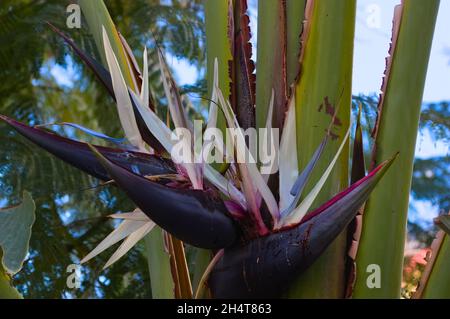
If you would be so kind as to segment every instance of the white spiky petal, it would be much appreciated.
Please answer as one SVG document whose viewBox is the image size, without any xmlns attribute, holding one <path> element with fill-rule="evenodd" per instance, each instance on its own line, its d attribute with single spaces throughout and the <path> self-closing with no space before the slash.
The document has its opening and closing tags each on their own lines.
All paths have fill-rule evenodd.
<svg viewBox="0 0 450 319">
<path fill-rule="evenodd" d="M 121 258 L 125 254 L 140 240 L 154 228 L 155 223 L 148 218 L 141 210 L 137 209 L 135 211 L 128 213 L 110 215 L 109 217 L 115 219 L 123 219 L 120 225 L 115 229 L 93 250 L 79 262 L 82 264 L 87 262 L 117 243 L 122 240 L 125 239 L 121 245 L 111 257 L 104 267 L 105 269 Z"/>
</svg>

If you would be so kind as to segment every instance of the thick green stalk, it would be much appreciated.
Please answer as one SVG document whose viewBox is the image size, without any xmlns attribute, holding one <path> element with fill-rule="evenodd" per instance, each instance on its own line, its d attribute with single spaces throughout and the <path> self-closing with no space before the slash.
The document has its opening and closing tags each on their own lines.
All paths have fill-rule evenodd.
<svg viewBox="0 0 450 319">
<path fill-rule="evenodd" d="M 123 75 L 128 85 L 131 89 L 135 90 L 134 84 L 124 49 L 120 40 L 117 30 L 105 4 L 104 4 L 103 0 L 79 0 L 79 4 L 82 10 L 84 16 L 88 24 L 89 29 L 93 36 L 104 66 L 107 66 L 105 51 L 103 45 L 102 25 L 104 27 L 108 35 L 113 50 L 118 61 Z"/>
<path fill-rule="evenodd" d="M 169 254 L 165 250 L 163 231 L 156 225 L 155 228 L 144 238 L 147 255 L 147 258 L 150 276 L 152 295 L 153 299 L 170 299 L 174 298 L 174 285 L 172 277 Z"/>
<path fill-rule="evenodd" d="M 256 91 L 256 126 L 259 128 L 266 127 L 266 119 L 273 90 L 275 95 L 274 104 L 274 109 L 272 125 L 277 128 L 281 128 L 283 123 L 283 119 L 286 108 L 287 91 L 286 84 L 286 11 L 285 2 L 281 0 L 267 0 L 258 2 L 258 28 L 257 51 L 257 68 Z"/>
<path fill-rule="evenodd" d="M 353 298 L 399 298 L 400 293 L 405 235 L 415 148 L 424 86 L 434 30 L 440 0 L 404 0 L 402 7 L 398 7 L 394 25 L 393 42 L 383 87 L 376 130 L 376 136 L 373 154 L 373 166 L 399 152 L 398 159 L 372 194 L 365 206 L 362 233 L 356 260 L 357 276 Z M 367 284 L 378 274 L 381 280 L 380 285 Z M 380 274 L 374 273 L 379 266 Z"/>
<path fill-rule="evenodd" d="M 424 283 L 423 291 L 421 294 L 421 298 L 426 299 L 449 299 L 450 297 L 450 239 L 449 235 L 446 235 L 441 232 L 441 236 L 445 236 L 439 246 L 438 251 L 432 251 L 438 256 L 435 256 L 430 274 L 428 276 L 426 283 Z"/>
<path fill-rule="evenodd" d="M 303 29 L 304 13 L 306 2 L 306 0 L 286 0 L 286 24 L 287 46 L 286 58 L 287 74 L 287 82 L 288 86 L 294 83 L 298 75 L 300 67 L 299 58 L 300 53 L 301 45 L 300 37 Z"/>
<path fill-rule="evenodd" d="M 193 271 L 194 271 L 192 284 L 194 293 L 196 291 L 197 291 L 200 281 L 211 260 L 212 254 L 210 250 L 200 249 L 199 248 L 195 250 L 195 258 L 194 267 Z M 205 294 L 204 296 L 200 296 L 201 298 L 206 297 Z"/>
<path fill-rule="evenodd" d="M 10 284 L 9 280 L 5 274 L 0 270 L 0 299 L 21 299 L 23 298 L 21 294 Z"/>
<path fill-rule="evenodd" d="M 309 0 L 307 4 L 305 15 L 307 22 L 302 36 L 301 71 L 299 82 L 296 87 L 297 156 L 300 170 L 304 169 L 324 137 L 331 122 L 334 114 L 337 114 L 331 132 L 332 138 L 315 170 L 308 187 L 307 191 L 316 183 L 333 157 L 342 141 L 349 126 L 351 102 L 353 49 L 356 7 L 356 0 L 341 1 L 337 0 L 325 0 L 313 1 Z M 303 298 L 339 298 L 344 296 L 346 241 L 345 234 L 342 234 L 306 272 L 293 285 L 288 297 Z M 329 179 L 319 195 L 314 205 L 316 207 L 330 198 L 348 185 L 348 168 L 349 148 L 347 144 Z"/>
<path fill-rule="evenodd" d="M 3 268 L 1 263 L 3 252 L 2 254 L 2 250 L 0 247 L 0 299 L 22 299 L 23 297 L 10 283 L 10 281 Z"/>
<path fill-rule="evenodd" d="M 230 77 L 229 62 L 233 59 L 232 54 L 231 39 L 229 39 L 229 32 L 232 27 L 232 21 L 229 14 L 233 15 L 232 4 L 231 0 L 204 0 L 205 17 L 206 39 L 208 97 L 212 96 L 214 77 L 214 62 L 217 57 L 218 61 L 219 86 L 225 97 L 230 97 Z M 226 126 L 226 122 L 223 115 L 220 111 L 218 115 L 217 127 L 224 130 Z"/>
</svg>

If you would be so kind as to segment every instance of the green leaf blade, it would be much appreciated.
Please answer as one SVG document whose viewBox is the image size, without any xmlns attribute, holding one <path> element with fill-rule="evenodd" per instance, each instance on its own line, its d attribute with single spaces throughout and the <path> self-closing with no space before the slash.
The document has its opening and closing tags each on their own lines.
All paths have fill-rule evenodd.
<svg viewBox="0 0 450 319">
<path fill-rule="evenodd" d="M 214 66 L 216 57 L 218 62 L 219 87 L 227 99 L 230 95 L 230 89 L 231 81 L 229 73 L 229 62 L 233 59 L 232 55 L 231 40 L 229 37 L 229 31 L 231 26 L 230 14 L 233 14 L 232 10 L 230 11 L 231 0 L 216 0 L 214 1 L 204 0 L 205 16 L 206 43 L 207 59 L 207 71 L 208 97 L 211 97 L 214 89 Z M 225 116 L 219 112 L 216 126 L 225 132 L 226 124 Z"/>
<path fill-rule="evenodd" d="M 272 121 L 274 128 L 282 128 L 283 120 L 287 106 L 286 61 L 286 7 L 284 1 L 272 0 L 258 1 L 258 18 L 257 63 L 256 96 L 256 128 L 264 128 L 266 124 L 272 92 L 275 91 L 275 108 Z"/>
<path fill-rule="evenodd" d="M 413 164 L 422 98 L 435 23 L 439 5 L 439 0 L 422 1 L 406 0 L 402 2 L 401 12 L 396 12 L 397 21 L 394 26 L 393 45 L 384 83 L 375 143 L 373 157 L 374 165 L 390 154 L 399 152 L 399 158 L 366 203 L 363 221 L 363 231 L 356 259 L 357 275 L 353 298 L 399 298 L 402 278 L 403 257 Z M 380 288 L 370 289 L 366 283 L 368 265 L 378 264 L 382 272 Z"/>
<path fill-rule="evenodd" d="M 29 241 L 31 237 L 31 229 L 35 219 L 35 205 L 30 193 L 24 191 L 22 203 L 16 206 L 9 208 L 0 210 L 0 246 L 3 252 L 2 261 L 3 268 L 10 274 L 15 274 L 21 270 L 23 261 L 25 260 L 29 247 Z"/>
<path fill-rule="evenodd" d="M 126 82 L 128 86 L 134 90 L 136 90 L 125 51 L 114 23 L 103 0 L 78 0 L 79 4 L 93 36 L 104 66 L 107 66 L 107 61 L 103 43 L 103 26 L 111 42 L 111 46 L 117 59 Z"/>
<path fill-rule="evenodd" d="M 306 0 L 286 0 L 286 23 L 287 45 L 286 59 L 287 73 L 287 82 L 288 86 L 294 83 L 299 74 L 300 68 L 299 58 L 301 47 L 301 40 L 300 40 L 303 29 L 303 24 L 305 13 Z"/>
<path fill-rule="evenodd" d="M 334 122 L 329 143 L 308 184 L 305 192 L 309 192 L 319 179 L 341 144 L 349 127 L 351 100 L 353 53 L 356 8 L 356 0 L 346 1 L 321 0 L 317 1 L 307 1 L 305 12 L 306 23 L 302 35 L 302 51 L 300 57 L 300 76 L 295 88 L 297 139 L 297 151 L 299 170 L 303 171 L 327 132 L 331 121 Z M 294 298 L 342 298 L 344 294 L 345 278 L 344 274 L 346 247 L 346 236 L 340 235 L 335 241 L 324 253 L 297 281 L 287 296 Z M 326 201 L 334 195 L 348 186 L 348 169 L 349 147 L 347 142 L 328 180 L 314 203 L 313 208 Z"/>
<path fill-rule="evenodd" d="M 433 252 L 438 254 L 435 259 L 432 269 L 423 292 L 420 298 L 427 299 L 450 299 L 450 273 L 449 269 L 450 265 L 450 239 L 449 235 L 442 235 L 446 237 L 444 237 L 438 252 Z"/>
<path fill-rule="evenodd" d="M 174 284 L 171 272 L 170 259 L 169 255 L 165 250 L 164 235 L 162 229 L 156 226 L 155 229 L 144 238 L 149 272 L 151 281 L 152 299 L 174 299 Z"/>
</svg>

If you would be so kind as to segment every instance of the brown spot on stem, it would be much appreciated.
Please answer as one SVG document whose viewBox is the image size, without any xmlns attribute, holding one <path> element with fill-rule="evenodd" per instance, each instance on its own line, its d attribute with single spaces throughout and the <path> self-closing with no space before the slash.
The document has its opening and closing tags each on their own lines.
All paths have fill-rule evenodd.
<svg viewBox="0 0 450 319">
<path fill-rule="evenodd" d="M 332 140 L 336 140 L 339 139 L 339 135 L 327 130 L 324 131 L 329 134 L 329 135 Z"/>
<path fill-rule="evenodd" d="M 333 120 L 333 125 L 338 126 L 342 126 L 342 121 L 335 115 L 337 115 L 337 111 L 335 106 L 329 102 L 329 97 L 325 97 L 324 99 L 324 103 L 320 104 L 319 109 L 318 107 L 318 112 L 322 112 L 325 106 L 325 112 L 326 114 L 331 116 Z"/>
</svg>

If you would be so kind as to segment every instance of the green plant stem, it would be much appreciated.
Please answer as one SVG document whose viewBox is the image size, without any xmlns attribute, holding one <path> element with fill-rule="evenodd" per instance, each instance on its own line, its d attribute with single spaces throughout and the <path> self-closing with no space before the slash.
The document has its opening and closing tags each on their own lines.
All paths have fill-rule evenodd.
<svg viewBox="0 0 450 319">
<path fill-rule="evenodd" d="M 108 35 L 113 50 L 118 62 L 127 85 L 133 90 L 135 89 L 127 59 L 125 52 L 119 37 L 118 32 L 103 0 L 78 0 L 81 9 L 89 27 L 89 29 L 93 36 L 99 53 L 101 57 L 103 65 L 107 68 L 107 64 L 105 52 L 103 45 L 103 36 L 102 27 L 104 27 Z"/>
<path fill-rule="evenodd" d="M 287 89 L 286 80 L 286 9 L 284 1 L 274 0 L 258 1 L 258 27 L 257 60 L 256 99 L 256 124 L 257 128 L 262 128 L 266 127 L 266 121 L 269 108 L 269 104 L 272 96 L 273 91 L 275 95 L 274 102 L 274 110 L 272 122 L 273 127 L 282 128 L 284 115 L 286 110 Z"/>
<path fill-rule="evenodd" d="M 229 61 L 232 61 L 231 39 L 229 39 L 230 20 L 228 15 L 233 13 L 230 9 L 228 0 L 213 0 L 215 1 L 204 0 L 206 39 L 207 67 L 208 99 L 212 96 L 214 77 L 214 62 L 216 58 L 218 59 L 219 87 L 226 98 L 230 97 L 230 91 Z M 216 126 L 224 132 L 226 127 L 226 122 L 223 114 L 219 112 Z"/>
<path fill-rule="evenodd" d="M 355 298 L 399 298 L 401 285 L 406 226 L 416 141 L 424 86 L 434 30 L 440 0 L 404 0 L 398 32 L 393 35 L 394 44 L 391 50 L 392 63 L 388 63 L 386 81 L 380 107 L 373 154 L 373 167 L 399 151 L 398 159 L 371 195 L 365 206 L 361 239 L 356 259 L 357 275 L 353 296 Z M 377 265 L 381 271 L 381 283 L 379 287 L 368 286 L 367 279 L 372 274 L 368 270 L 370 265 Z"/>
<path fill-rule="evenodd" d="M 155 228 L 144 238 L 147 256 L 148 266 L 150 275 L 152 295 L 153 299 L 174 299 L 174 285 L 172 277 L 169 255 L 165 250 L 163 231 L 156 225 Z"/>
<path fill-rule="evenodd" d="M 300 65 L 300 77 L 295 89 L 296 101 L 297 149 L 298 162 L 300 171 L 304 169 L 326 133 L 335 113 L 336 117 L 332 131 L 333 137 L 324 152 L 321 160 L 316 167 L 306 190 L 306 194 L 321 176 L 336 152 L 349 127 L 351 102 L 353 50 L 356 9 L 356 1 L 318 0 L 320 1 L 309 1 L 305 16 L 307 20 L 307 26 L 302 36 L 303 41 Z M 295 281 L 288 295 L 291 298 L 340 298 L 344 296 L 346 241 L 345 234 L 341 234 L 335 241 L 312 266 Z M 330 177 L 313 205 L 316 207 L 330 198 L 348 185 L 348 169 L 349 147 L 348 142 Z"/>
<path fill-rule="evenodd" d="M 1 247 L 0 250 L 0 299 L 23 299 L 23 296 L 19 293 L 17 289 L 11 285 L 9 277 L 6 274 L 1 261 L 3 257 L 3 253 Z"/>
<path fill-rule="evenodd" d="M 430 273 L 422 294 L 421 298 L 426 299 L 450 299 L 450 273 L 449 269 L 450 265 L 450 239 L 449 235 L 441 234 L 445 236 L 439 248 L 439 251 L 433 252 L 438 254 L 435 258 L 432 267 L 431 273 Z"/>
<path fill-rule="evenodd" d="M 300 70 L 299 58 L 301 46 L 301 42 L 300 38 L 303 28 L 304 15 L 306 0 L 286 0 L 286 23 L 287 45 L 286 57 L 287 75 L 287 85 L 289 86 L 295 82 Z"/>
<path fill-rule="evenodd" d="M 12 286 L 11 285 L 9 280 L 5 274 L 4 273 L 0 273 L 0 299 L 23 299 L 23 297 L 17 290 L 17 289 Z"/>
</svg>

